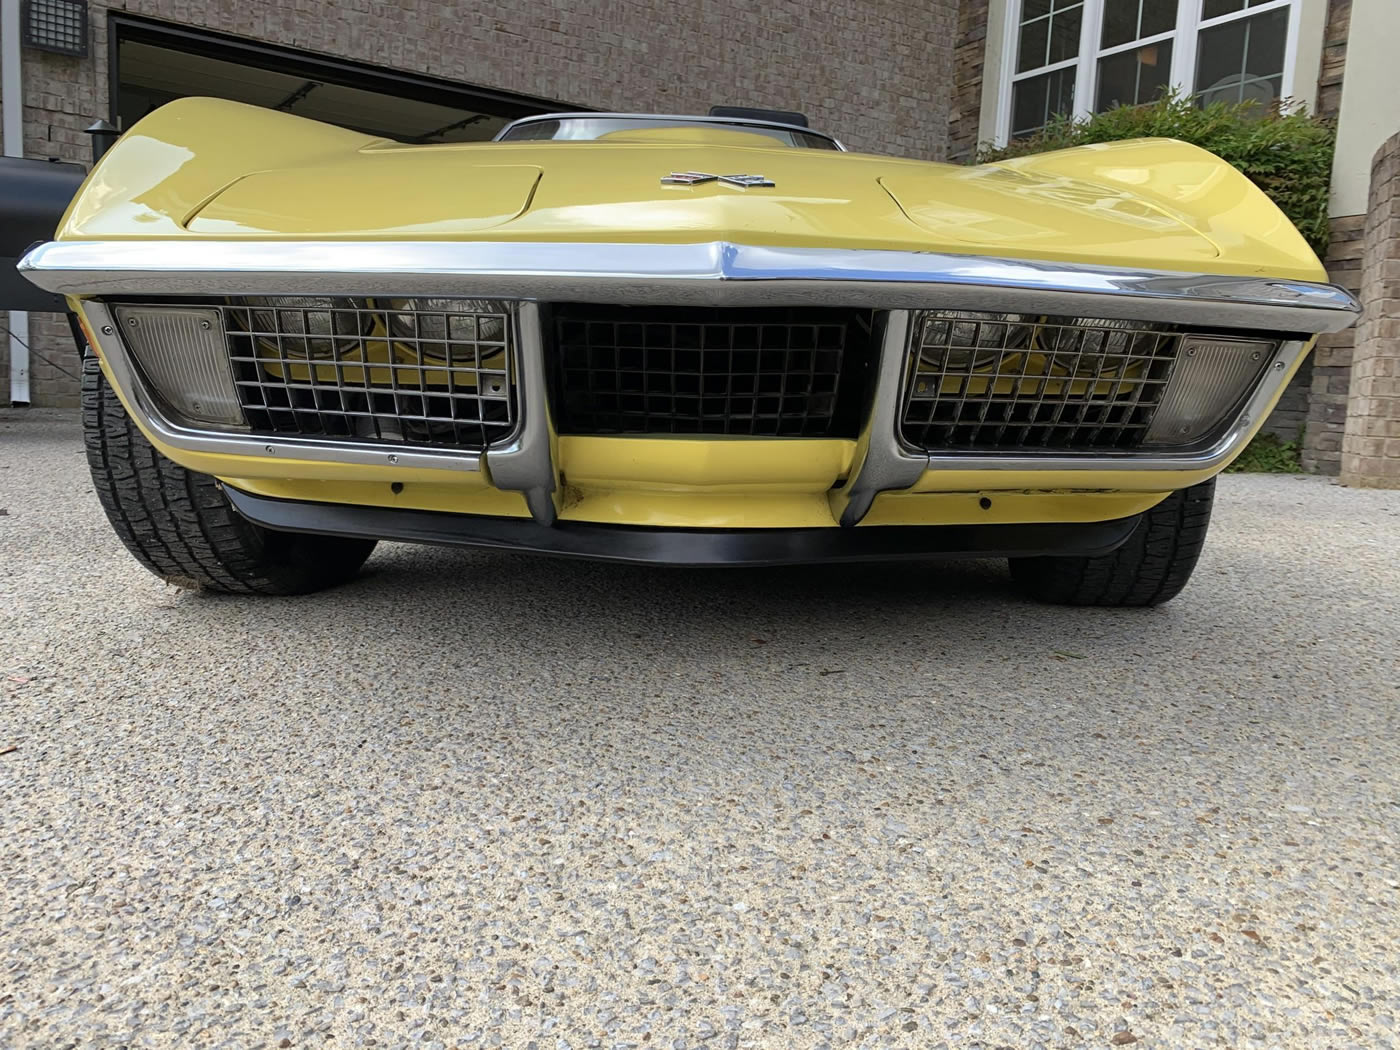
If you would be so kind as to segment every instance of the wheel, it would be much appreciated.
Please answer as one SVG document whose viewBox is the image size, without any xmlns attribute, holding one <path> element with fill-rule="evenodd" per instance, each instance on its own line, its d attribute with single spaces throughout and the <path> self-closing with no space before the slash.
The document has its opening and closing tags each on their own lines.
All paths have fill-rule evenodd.
<svg viewBox="0 0 1400 1050">
<path fill-rule="evenodd" d="M 353 579 L 375 545 L 375 541 L 275 532 L 246 521 L 234 511 L 214 477 L 185 469 L 159 453 L 138 430 L 105 378 L 95 357 L 88 356 L 83 363 L 82 410 L 87 457 L 98 499 L 120 540 L 142 565 L 167 582 L 182 587 L 238 594 L 283 595 L 310 593 Z"/>
<path fill-rule="evenodd" d="M 1031 557 L 1010 559 L 1012 578 L 1026 594 L 1043 602 L 1080 606 L 1127 607 L 1155 606 L 1174 598 L 1185 586 L 1193 572 L 1205 540 L 1210 519 L 1215 483 L 1214 479 L 1174 493 L 1142 515 L 1126 542 L 1112 553 L 1097 557 Z"/>
</svg>

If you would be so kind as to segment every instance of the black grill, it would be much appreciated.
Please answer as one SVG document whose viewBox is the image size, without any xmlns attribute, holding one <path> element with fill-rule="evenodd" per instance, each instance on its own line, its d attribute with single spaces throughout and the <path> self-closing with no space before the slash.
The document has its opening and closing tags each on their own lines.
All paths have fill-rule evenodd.
<svg viewBox="0 0 1400 1050">
<path fill-rule="evenodd" d="M 769 308 L 740 309 L 658 308 L 562 304 L 553 308 L 553 362 L 557 424 L 561 432 L 580 434 L 713 434 L 765 436 L 853 436 L 871 350 L 870 311 Z"/>
<path fill-rule="evenodd" d="M 933 451 L 1129 451 L 1141 446 L 1170 376 L 1180 336 L 1165 327 L 1126 323 L 1022 318 L 1003 320 L 994 314 L 917 314 L 910 347 L 911 363 L 903 416 L 903 435 L 911 444 Z"/>
</svg>

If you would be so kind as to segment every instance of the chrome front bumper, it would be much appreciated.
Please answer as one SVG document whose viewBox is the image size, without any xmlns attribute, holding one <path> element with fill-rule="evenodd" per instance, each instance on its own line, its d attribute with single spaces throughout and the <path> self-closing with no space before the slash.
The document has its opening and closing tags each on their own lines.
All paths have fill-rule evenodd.
<svg viewBox="0 0 1400 1050">
<path fill-rule="evenodd" d="M 561 488 L 549 404 L 538 302 L 551 300 L 672 305 L 852 305 L 884 311 L 876 383 L 849 480 L 831 495 L 841 525 L 858 524 L 880 492 L 907 489 L 927 470 L 1187 471 L 1219 468 L 1234 454 L 1292 374 L 1314 333 L 1337 331 L 1353 323 L 1361 308 L 1349 294 L 1334 286 L 1281 279 L 1202 275 L 928 253 L 756 247 L 720 242 L 676 245 L 484 243 L 55 242 L 35 249 L 20 262 L 20 270 L 39 287 L 82 299 L 81 310 L 115 381 L 149 433 L 173 449 L 246 456 L 488 472 L 495 487 L 524 494 L 535 521 L 548 526 L 557 519 Z M 138 376 L 106 306 L 88 296 L 291 294 L 500 297 L 519 300 L 517 359 L 519 424 L 511 438 L 481 453 L 309 438 L 259 436 L 192 428 L 169 418 Z M 1064 455 L 932 454 L 908 447 L 897 435 L 911 310 L 942 308 L 1065 314 L 1293 334 L 1283 342 L 1235 424 L 1209 449 L 1179 454 Z"/>
<path fill-rule="evenodd" d="M 723 241 L 686 244 L 457 242 L 72 241 L 40 245 L 22 259 L 18 269 L 42 289 L 72 296 L 144 295 L 299 294 L 387 296 L 437 296 L 702 306 L 815 305 L 892 309 L 1017 310 L 1021 311 L 1316 334 L 1343 329 L 1355 321 L 1360 306 L 1346 291 L 1330 285 L 1261 277 L 1223 276 L 922 252 L 748 246 Z"/>
</svg>

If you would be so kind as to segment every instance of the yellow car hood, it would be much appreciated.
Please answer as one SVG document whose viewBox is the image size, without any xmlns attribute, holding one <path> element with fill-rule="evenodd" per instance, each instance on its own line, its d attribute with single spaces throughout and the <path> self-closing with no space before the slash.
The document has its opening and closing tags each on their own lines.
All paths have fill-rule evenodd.
<svg viewBox="0 0 1400 1050">
<path fill-rule="evenodd" d="M 191 216 L 185 224 L 189 231 L 202 235 L 247 235 L 320 239 L 343 237 L 372 238 L 456 237 L 493 229 L 525 212 L 542 170 L 529 164 L 474 163 L 472 156 L 444 155 L 427 164 L 414 156 L 392 155 L 381 157 L 356 156 L 336 163 L 254 173 L 231 184 Z"/>
<path fill-rule="evenodd" d="M 452 238 L 488 232 L 491 239 L 618 242 L 723 239 L 746 243 L 943 250 L 1010 255 L 1062 256 L 1070 250 L 1093 258 L 1110 253 L 1127 263 L 1155 263 L 1164 255 L 1202 267 L 1219 256 L 1217 246 L 1182 217 L 1127 193 L 1067 177 L 1048 177 L 996 167 L 964 168 L 846 154 L 672 140 L 667 142 L 573 142 L 422 147 L 375 146 L 325 164 L 254 173 L 231 184 L 192 215 L 185 227 L 195 234 L 326 239 L 343 237 Z M 686 185 L 662 183 L 663 176 L 686 171 L 764 176 L 776 185 L 743 187 L 717 180 Z"/>
<path fill-rule="evenodd" d="M 1204 150 L 1169 140 L 1144 140 L 1085 147 L 990 165 L 963 167 L 858 154 L 746 144 L 745 136 L 673 129 L 662 135 L 626 134 L 598 141 L 401 145 L 275 112 L 205 98 L 166 105 L 127 133 L 92 174 L 60 231 L 60 239 L 161 238 L 458 240 L 665 243 L 723 240 L 760 245 L 913 250 L 1148 266 L 1161 269 L 1323 279 L 1322 267 L 1275 205 L 1233 168 Z M 684 171 L 766 177 L 776 185 L 743 187 L 716 180 L 686 185 L 662 183 L 662 177 Z"/>
</svg>

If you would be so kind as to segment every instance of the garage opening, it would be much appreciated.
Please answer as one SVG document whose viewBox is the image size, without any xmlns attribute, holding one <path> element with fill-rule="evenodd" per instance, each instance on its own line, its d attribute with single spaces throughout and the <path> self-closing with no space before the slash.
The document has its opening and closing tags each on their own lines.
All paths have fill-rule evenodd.
<svg viewBox="0 0 1400 1050">
<path fill-rule="evenodd" d="M 266 107 L 401 141 L 419 143 L 480 141 L 492 138 L 507 122 L 532 114 L 585 108 L 557 101 L 523 96 L 198 30 L 124 16 L 109 17 L 111 122 L 125 130 L 146 114 L 173 99 L 195 95 L 217 97 Z"/>
</svg>

